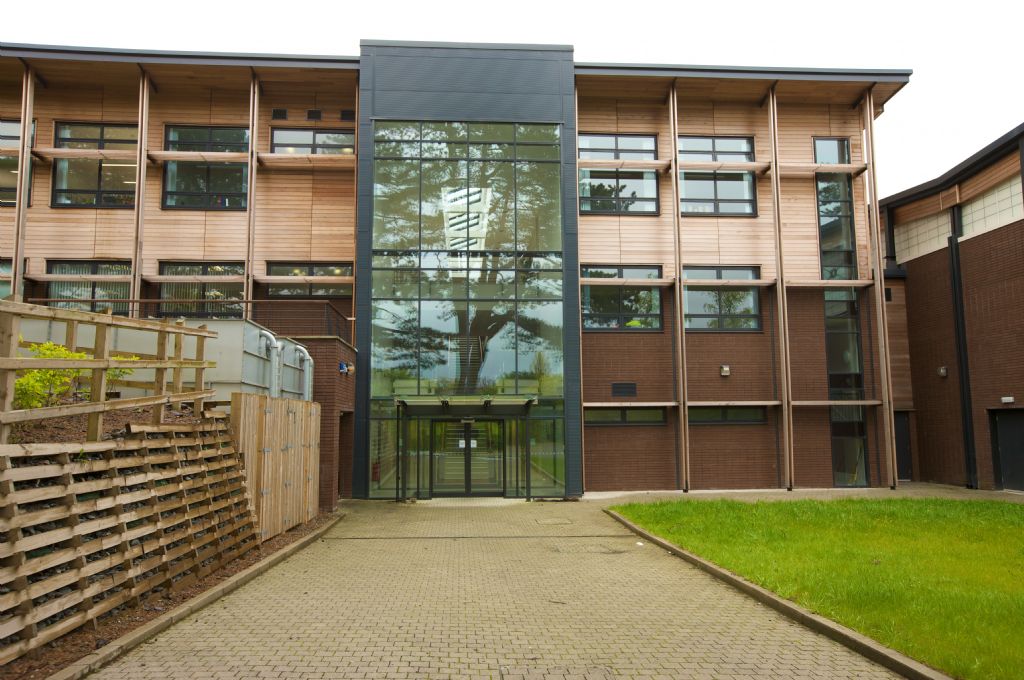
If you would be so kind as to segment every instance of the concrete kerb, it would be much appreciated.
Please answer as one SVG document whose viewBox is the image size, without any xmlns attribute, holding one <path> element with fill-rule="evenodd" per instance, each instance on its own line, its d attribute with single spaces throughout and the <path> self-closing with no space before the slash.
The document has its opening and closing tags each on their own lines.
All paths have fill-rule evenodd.
<svg viewBox="0 0 1024 680">
<path fill-rule="evenodd" d="M 111 642 L 96 652 L 49 676 L 46 680 L 78 680 L 108 664 L 137 646 L 167 629 L 174 624 L 211 604 L 249 582 L 308 546 L 328 532 L 345 514 L 338 514 L 331 521 L 305 537 L 279 550 L 264 560 L 240 572 L 189 601 Z"/>
<path fill-rule="evenodd" d="M 839 643 L 870 660 L 890 670 L 913 680 L 953 680 L 951 677 L 834 621 L 815 614 L 719 566 L 662 539 L 646 531 L 612 510 L 605 508 L 604 512 L 637 535 L 673 554 L 802 625 Z"/>
</svg>

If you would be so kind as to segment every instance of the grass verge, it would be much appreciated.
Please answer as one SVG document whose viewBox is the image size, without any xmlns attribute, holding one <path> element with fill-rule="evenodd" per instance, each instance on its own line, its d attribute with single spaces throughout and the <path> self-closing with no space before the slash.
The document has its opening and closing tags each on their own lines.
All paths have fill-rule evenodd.
<svg viewBox="0 0 1024 680">
<path fill-rule="evenodd" d="M 1024 678 L 1024 505 L 990 501 L 963 501 L 936 499 L 846 500 L 741 503 L 737 501 L 676 501 L 625 505 L 612 508 L 640 526 L 759 585 L 949 674 L 966 678 Z"/>
</svg>

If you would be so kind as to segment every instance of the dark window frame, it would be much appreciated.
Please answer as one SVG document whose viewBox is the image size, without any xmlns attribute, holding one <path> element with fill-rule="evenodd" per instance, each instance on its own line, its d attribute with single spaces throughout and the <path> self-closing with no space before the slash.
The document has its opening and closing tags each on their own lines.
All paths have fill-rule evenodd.
<svg viewBox="0 0 1024 680">
<path fill-rule="evenodd" d="M 196 298 L 195 305 L 197 309 L 186 313 L 179 310 L 166 310 L 164 304 L 158 304 L 157 317 L 213 318 L 240 318 L 244 315 L 240 304 L 238 312 L 220 313 L 216 310 L 227 310 L 227 304 L 217 304 L 211 309 L 205 309 L 206 304 L 211 301 L 206 296 L 209 285 L 221 285 L 220 282 L 201 282 L 195 283 L 198 287 L 200 297 Z M 222 274 L 208 272 L 211 266 L 241 266 L 244 273 L 244 262 L 232 261 L 191 261 L 161 260 L 159 264 L 159 275 L 166 275 L 166 267 L 181 266 L 196 266 L 201 267 L 202 271 L 194 276 L 219 276 Z M 165 283 L 160 283 L 158 287 L 158 302 L 162 301 Z M 173 304 L 186 304 L 184 303 L 169 303 Z M 204 307 L 200 312 L 199 307 Z"/>
<path fill-rule="evenodd" d="M 767 423 L 767 406 L 723 406 L 719 407 L 715 406 L 697 407 L 689 406 L 687 409 L 687 417 L 689 425 L 694 426 L 742 425 L 762 425 Z M 755 409 L 759 411 L 761 415 L 760 419 L 753 420 L 749 419 L 739 419 L 729 418 L 729 413 L 733 411 L 744 410 L 750 410 Z M 693 420 L 690 416 L 690 412 L 694 410 L 699 410 L 709 413 L 716 410 L 719 411 L 719 419 L 715 420 Z"/>
<path fill-rule="evenodd" d="M 607 169 L 609 170 L 581 169 L 580 186 L 584 184 L 582 172 L 609 172 L 615 184 L 614 196 L 606 197 L 585 197 L 579 192 L 579 209 L 581 214 L 656 216 L 660 215 L 660 183 L 657 171 L 649 170 Z M 657 160 L 657 134 L 631 133 L 627 134 L 607 133 L 580 133 L 577 138 L 577 152 L 579 160 L 587 160 L 583 155 L 589 151 L 594 151 L 606 154 L 611 153 L 613 159 Z M 655 191 L 653 196 L 629 197 L 621 197 L 622 173 L 640 173 L 654 176 Z M 653 140 L 653 150 L 620 149 L 620 140 L 628 138 Z M 585 137 L 611 140 L 611 145 L 584 149 L 579 145 L 579 140 Z M 595 201 L 613 202 L 615 207 L 611 210 L 590 208 L 584 209 L 584 201 L 589 201 L 592 207 Z M 645 204 L 652 204 L 652 208 L 647 210 L 627 210 L 622 206 L 629 201 L 636 201 Z M 640 156 L 650 156 L 650 158 L 637 158 Z"/>
<path fill-rule="evenodd" d="M 252 180 L 248 176 L 248 163 L 228 162 L 184 161 L 166 161 L 164 165 L 161 201 L 161 208 L 165 210 L 244 212 L 248 210 L 248 183 Z M 233 125 L 188 125 L 166 124 L 164 132 L 164 149 L 170 151 L 182 150 L 215 152 L 212 146 L 231 146 L 233 152 L 248 152 L 251 141 L 251 133 L 248 127 Z M 211 192 L 171 191 L 168 187 L 168 173 L 173 164 L 179 163 L 189 166 L 205 168 L 206 186 L 210 187 L 210 178 L 211 168 L 217 166 L 244 168 L 246 172 L 241 192 Z M 181 143 L 170 139 L 172 129 L 207 129 L 206 149 L 181 149 L 171 148 Z M 247 137 L 245 142 L 215 142 L 212 138 L 214 129 L 245 130 Z M 181 196 L 206 196 L 206 206 L 193 206 L 168 205 L 168 199 L 170 195 Z M 240 207 L 220 206 L 212 205 L 214 197 L 239 198 L 241 203 Z M 192 147 L 199 142 L 185 142 Z"/>
<path fill-rule="evenodd" d="M 98 270 L 100 266 L 108 265 L 127 265 L 129 276 L 131 272 L 131 260 L 100 260 L 46 259 L 46 274 L 57 274 L 54 269 L 61 265 L 79 265 L 90 264 L 91 272 L 86 274 L 82 274 L 80 283 L 90 285 L 90 296 L 89 311 L 98 312 L 111 306 L 114 315 L 125 316 L 129 314 L 128 303 L 107 303 L 96 300 L 96 284 L 104 285 L 104 282 L 98 282 L 89 276 L 99 276 Z M 52 289 L 55 282 L 47 282 L 47 298 L 57 298 Z M 48 301 L 46 306 L 60 307 L 60 304 L 54 301 Z M 129 297 L 130 292 L 126 292 L 125 298 Z M 128 281 L 121 285 L 131 285 Z M 68 283 L 77 283 L 69 281 Z"/>
<path fill-rule="evenodd" d="M 717 171 L 687 170 L 680 168 L 677 180 L 680 184 L 680 215 L 689 218 L 711 217 L 748 218 L 758 218 L 757 177 L 752 171 Z M 742 135 L 703 135 L 679 134 L 676 141 L 676 151 L 679 162 L 686 161 L 685 154 L 695 154 L 706 155 L 710 153 L 712 157 L 711 162 L 735 160 L 743 162 L 753 162 L 756 157 L 755 137 Z M 719 184 L 719 175 L 743 175 L 749 177 L 751 181 L 752 195 L 751 199 L 718 199 Z M 683 198 L 681 185 L 687 174 L 710 174 L 714 187 L 714 197 L 710 199 L 691 199 Z M 683 150 L 680 142 L 684 139 L 711 139 L 712 149 L 706 152 L 687 150 Z M 750 151 L 720 151 L 716 148 L 718 140 L 735 140 L 738 139 L 749 142 Z M 713 203 L 715 208 L 714 212 L 695 212 L 683 210 L 683 206 L 689 203 Z M 749 204 L 752 212 L 724 212 L 719 209 L 721 204 Z"/>
<path fill-rule="evenodd" d="M 815 163 L 822 164 L 832 164 L 826 163 L 818 159 L 817 141 L 836 141 L 845 143 L 845 152 L 847 160 L 845 163 L 840 162 L 839 164 L 848 164 L 852 163 L 852 150 L 849 137 L 837 136 L 812 136 L 812 154 Z"/>
<path fill-rule="evenodd" d="M 295 127 L 273 126 L 271 130 L 271 142 L 270 149 L 271 153 L 288 153 L 279 151 L 278 148 L 301 147 L 310 147 L 310 155 L 337 155 L 344 156 L 355 155 L 355 132 L 353 128 L 340 129 L 332 129 L 309 127 Z M 287 132 L 310 132 L 313 136 L 309 144 L 292 144 L 274 141 L 274 137 L 278 131 Z M 344 134 L 353 135 L 353 144 L 317 144 L 316 139 L 316 133 Z M 351 153 L 326 154 L 320 153 L 318 149 L 347 149 L 351 149 Z"/>
<path fill-rule="evenodd" d="M 314 294 L 312 290 L 318 287 L 335 287 L 345 285 L 353 286 L 350 284 L 318 284 L 314 283 L 302 284 L 286 284 L 272 283 L 267 285 L 267 296 L 271 298 L 296 299 L 320 299 L 351 298 L 353 294 L 350 290 L 349 295 L 336 295 Z M 316 266 L 331 266 L 348 267 L 350 272 L 342 276 L 354 276 L 354 264 L 350 262 L 307 262 L 285 261 L 267 261 L 268 276 L 271 266 L 290 267 L 294 269 L 305 268 L 306 272 L 300 276 L 317 276 L 313 273 Z M 273 287 L 286 285 L 296 288 L 303 284 L 307 290 L 307 294 L 283 294 L 273 292 Z"/>
<path fill-rule="evenodd" d="M 72 159 L 58 158 L 53 161 L 50 208 L 59 209 L 96 209 L 133 210 L 135 206 L 136 187 L 129 190 L 105 190 L 101 188 L 102 180 L 103 166 L 107 161 L 100 159 L 86 159 L 96 163 L 96 190 L 74 189 L 59 189 L 57 185 L 58 169 L 59 165 Z M 133 123 L 115 123 L 103 121 L 54 121 L 54 148 L 77 148 L 64 146 L 70 142 L 96 144 L 96 149 L 105 149 L 108 142 L 120 145 L 128 144 L 130 140 L 118 139 L 105 139 L 106 128 L 133 128 L 136 132 L 136 149 L 138 144 L 138 125 Z M 100 138 L 74 137 L 60 137 L 61 126 L 74 126 L 75 125 L 100 127 Z M 58 202 L 57 197 L 62 195 L 94 195 L 94 202 L 90 204 L 71 204 Z M 129 196 L 133 197 L 129 204 L 108 204 L 103 202 L 103 196 Z"/>
<path fill-rule="evenodd" d="M 743 287 L 714 287 L 713 282 L 717 280 L 723 280 L 723 270 L 747 269 L 755 275 L 752 280 L 760 280 L 760 266 L 726 265 L 692 265 L 683 267 L 684 305 L 684 332 L 689 333 L 751 333 L 764 332 L 761 316 L 760 291 L 759 286 Z M 755 314 L 722 314 L 720 303 L 718 314 L 702 313 L 692 313 L 685 309 L 686 293 L 687 289 L 716 292 L 719 296 L 724 292 L 747 291 L 753 295 L 756 310 Z M 715 328 L 692 328 L 686 324 L 691 317 L 713 319 L 718 319 L 719 327 Z M 724 326 L 725 319 L 755 319 L 756 326 L 752 328 L 728 328 Z M 716 274 L 716 279 L 686 279 L 687 270 L 714 270 Z"/>
<path fill-rule="evenodd" d="M 628 406 L 626 407 L 602 407 L 596 408 L 584 407 L 583 422 L 584 426 L 607 427 L 627 427 L 662 426 L 667 424 L 667 409 L 663 407 L 637 406 Z M 587 413 L 596 411 L 607 412 L 618 412 L 620 420 L 610 421 L 587 421 Z M 628 411 L 660 412 L 661 420 L 644 420 L 640 421 L 628 420 Z"/>
<path fill-rule="evenodd" d="M 583 332 L 628 332 L 632 333 L 645 332 L 655 333 L 664 331 L 664 315 L 661 297 L 661 288 L 657 286 L 593 286 L 600 287 L 616 288 L 619 294 L 617 314 L 606 313 L 588 314 L 582 310 L 582 300 L 586 290 L 592 286 L 584 283 L 581 287 L 581 328 Z M 658 306 L 659 312 L 655 314 L 629 314 L 624 312 L 622 308 L 624 291 L 649 290 L 658 297 Z M 656 271 L 657 278 L 661 278 L 662 269 L 660 265 L 589 265 L 580 266 L 581 278 L 588 269 L 616 269 L 616 277 L 590 277 L 594 278 L 606 278 L 610 280 L 625 278 L 624 273 L 626 269 L 651 269 Z M 622 322 L 626 319 L 638 317 L 649 318 L 658 318 L 658 327 L 631 327 Z M 591 326 L 587 325 L 588 317 L 599 318 L 616 318 L 620 324 L 615 328 Z"/>
</svg>

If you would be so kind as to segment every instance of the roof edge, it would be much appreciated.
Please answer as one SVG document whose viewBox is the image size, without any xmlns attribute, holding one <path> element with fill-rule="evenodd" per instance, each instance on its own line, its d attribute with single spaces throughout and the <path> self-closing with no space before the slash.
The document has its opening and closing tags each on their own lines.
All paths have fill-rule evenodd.
<svg viewBox="0 0 1024 680">
<path fill-rule="evenodd" d="M 750 66 L 704 65 L 689 65 L 577 62 L 575 66 L 577 74 L 586 73 L 601 75 L 614 75 L 615 73 L 639 75 L 657 75 L 673 77 L 713 77 L 767 79 L 833 80 L 861 80 L 881 82 L 908 82 L 913 73 L 912 69 L 860 69 Z"/>
<path fill-rule="evenodd" d="M 938 177 L 879 200 L 880 207 L 894 208 L 944 190 L 1000 159 L 1008 153 L 1020 149 L 1019 142 L 1024 136 L 1024 123 L 1022 123 Z"/>
<path fill-rule="evenodd" d="M 303 55 L 283 54 L 180 51 L 122 48 L 114 48 L 6 43 L 0 43 L 0 56 L 28 58 L 151 63 L 173 63 L 215 65 L 317 67 L 348 68 L 358 68 L 359 56 Z"/>
<path fill-rule="evenodd" d="M 375 39 L 360 39 L 360 46 L 379 47 L 398 47 L 421 48 L 456 49 L 497 50 L 551 51 L 574 52 L 574 46 L 561 44 L 538 44 L 451 42 L 419 41 L 410 41 Z"/>
</svg>

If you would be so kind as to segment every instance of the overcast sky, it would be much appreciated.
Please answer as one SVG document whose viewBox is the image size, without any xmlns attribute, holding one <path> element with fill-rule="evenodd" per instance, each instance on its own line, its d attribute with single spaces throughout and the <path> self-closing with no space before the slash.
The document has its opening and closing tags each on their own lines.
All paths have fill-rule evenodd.
<svg viewBox="0 0 1024 680">
<path fill-rule="evenodd" d="M 1018 0 L 927 3 L 867 0 L 859 2 L 793 2 L 733 0 L 729 2 L 570 2 L 522 0 L 464 2 L 373 0 L 274 2 L 227 2 L 186 0 L 121 2 L 48 0 L 44 2 L 8 3 L 0 29 L 0 42 L 182 50 L 358 55 L 360 38 L 407 40 L 573 44 L 577 61 L 862 68 L 911 68 L 915 74 L 876 122 L 880 193 L 884 197 L 938 175 L 1024 121 L 1021 42 L 1024 5 Z"/>
</svg>

